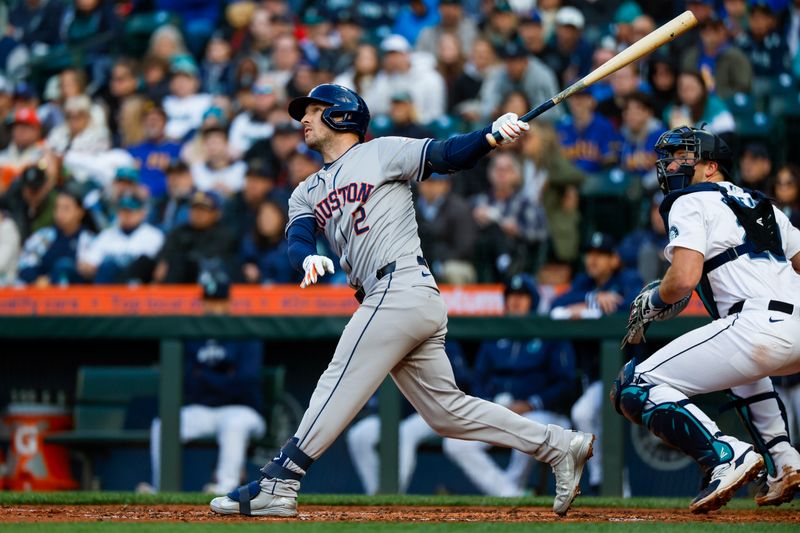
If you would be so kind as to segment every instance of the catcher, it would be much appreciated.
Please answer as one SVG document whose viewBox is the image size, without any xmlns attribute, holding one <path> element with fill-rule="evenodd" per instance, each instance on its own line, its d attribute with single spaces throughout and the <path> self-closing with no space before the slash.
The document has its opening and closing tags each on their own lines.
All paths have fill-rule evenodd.
<svg viewBox="0 0 800 533">
<path fill-rule="evenodd" d="M 683 126 L 666 132 L 656 141 L 658 181 L 666 197 L 660 208 L 670 239 L 664 254 L 671 264 L 663 279 L 646 285 L 632 305 L 625 343 L 640 343 L 650 322 L 675 317 L 685 306 L 694 288 L 714 321 L 672 341 L 643 362 L 628 361 L 615 381 L 610 395 L 618 412 L 633 422 L 645 425 L 653 434 L 695 459 L 706 473 L 706 484 L 690 505 L 691 512 L 702 513 L 723 507 L 739 489 L 766 469 L 766 482 L 755 498 L 758 505 L 778 505 L 791 500 L 800 487 L 800 455 L 789 443 L 784 407 L 769 378 L 800 371 L 800 233 L 762 193 L 743 189 L 729 182 L 733 158 L 727 143 L 708 131 Z M 726 390 L 752 438 L 755 446 L 721 433 L 717 425 L 689 399 L 694 395 Z"/>
</svg>

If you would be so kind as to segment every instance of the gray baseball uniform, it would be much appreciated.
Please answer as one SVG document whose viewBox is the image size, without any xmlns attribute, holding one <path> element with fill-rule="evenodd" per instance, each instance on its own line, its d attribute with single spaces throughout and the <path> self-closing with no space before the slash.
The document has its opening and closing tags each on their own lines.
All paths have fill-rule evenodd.
<svg viewBox="0 0 800 533">
<path fill-rule="evenodd" d="M 299 185 L 290 199 L 288 227 L 299 218 L 314 217 L 318 231 L 324 232 L 354 288 L 363 289 L 364 299 L 344 330 L 331 361 L 319 381 L 295 436 L 299 450 L 316 460 L 340 434 L 390 372 L 397 386 L 430 426 L 444 436 L 480 441 L 518 449 L 552 465 L 567 453 L 572 434 L 559 426 L 535 423 L 493 403 L 463 394 L 457 387 L 444 347 L 448 314 L 434 279 L 421 256 L 409 181 L 422 179 L 425 149 L 430 140 L 389 137 L 354 145 L 350 150 Z"/>
</svg>

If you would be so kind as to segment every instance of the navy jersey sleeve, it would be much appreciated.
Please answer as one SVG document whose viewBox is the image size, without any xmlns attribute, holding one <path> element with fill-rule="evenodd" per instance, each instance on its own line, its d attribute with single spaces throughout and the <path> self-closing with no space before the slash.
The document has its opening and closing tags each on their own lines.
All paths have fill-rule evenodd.
<svg viewBox="0 0 800 533">
<path fill-rule="evenodd" d="M 571 343 L 562 341 L 547 341 L 546 345 L 548 366 L 547 386 L 534 395 L 530 397 L 528 401 L 534 409 L 554 410 L 558 411 L 566 407 L 566 404 L 571 397 L 575 386 L 575 354 Z"/>
<path fill-rule="evenodd" d="M 587 293 L 595 289 L 596 287 L 593 281 L 584 273 L 577 275 L 569 290 L 564 294 L 555 299 L 552 305 L 553 308 L 561 306 L 566 306 L 577 303 L 584 303 Z"/>
</svg>

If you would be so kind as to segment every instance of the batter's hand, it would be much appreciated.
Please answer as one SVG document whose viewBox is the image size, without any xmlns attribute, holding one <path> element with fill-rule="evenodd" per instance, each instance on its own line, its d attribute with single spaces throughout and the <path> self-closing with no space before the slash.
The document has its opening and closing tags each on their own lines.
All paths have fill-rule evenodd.
<svg viewBox="0 0 800 533">
<path fill-rule="evenodd" d="M 492 134 L 498 133 L 503 137 L 499 144 L 504 145 L 515 142 L 522 134 L 530 128 L 529 124 L 518 120 L 518 115 L 514 113 L 506 113 L 494 121 L 492 125 Z"/>
<path fill-rule="evenodd" d="M 300 285 L 300 288 L 305 288 L 317 282 L 319 277 L 324 276 L 326 272 L 331 274 L 334 273 L 334 265 L 332 260 L 324 256 L 314 255 L 310 255 L 305 258 L 303 262 L 303 266 L 305 273 L 304 278 Z"/>
</svg>

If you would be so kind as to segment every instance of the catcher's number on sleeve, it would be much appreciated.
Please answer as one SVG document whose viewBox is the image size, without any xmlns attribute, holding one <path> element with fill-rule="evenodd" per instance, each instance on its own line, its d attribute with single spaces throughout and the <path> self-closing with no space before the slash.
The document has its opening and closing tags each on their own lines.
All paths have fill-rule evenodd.
<svg viewBox="0 0 800 533">
<path fill-rule="evenodd" d="M 659 289 L 662 280 L 654 280 L 645 285 L 631 305 L 626 334 L 620 347 L 624 348 L 626 344 L 638 344 L 644 341 L 644 335 L 651 322 L 656 321 L 667 320 L 676 316 L 687 306 L 690 299 L 691 293 L 675 303 L 664 306 L 657 306 L 653 304 L 653 296 Z"/>
</svg>

